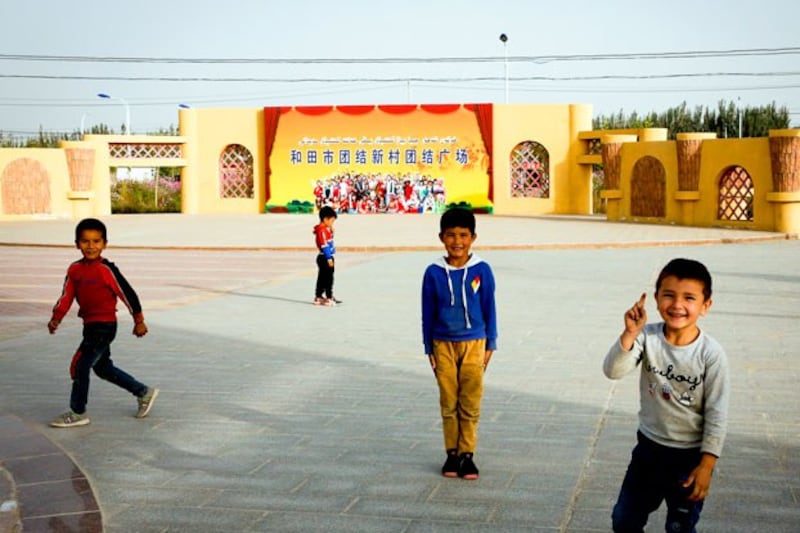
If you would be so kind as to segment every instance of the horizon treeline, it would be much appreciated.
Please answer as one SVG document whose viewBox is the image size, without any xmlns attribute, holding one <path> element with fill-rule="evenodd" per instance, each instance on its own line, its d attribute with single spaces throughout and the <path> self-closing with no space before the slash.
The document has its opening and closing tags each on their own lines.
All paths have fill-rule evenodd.
<svg viewBox="0 0 800 533">
<path fill-rule="evenodd" d="M 674 139 L 678 133 L 689 132 L 715 132 L 718 138 L 755 137 L 767 137 L 770 129 L 786 129 L 790 127 L 790 114 L 787 106 L 779 106 L 774 102 L 761 106 L 740 108 L 735 102 L 720 100 L 715 108 L 704 106 L 697 106 L 691 109 L 685 101 L 678 105 L 661 112 L 652 111 L 641 116 L 637 111 L 626 114 L 623 110 L 611 115 L 599 115 L 593 118 L 591 127 L 595 130 L 615 129 L 668 128 L 668 139 Z M 39 133 L 31 136 L 15 135 L 0 130 L 0 148 L 57 148 L 59 141 L 74 141 L 82 139 L 79 129 L 69 132 L 45 132 L 40 128 Z M 117 133 L 106 124 L 97 124 L 85 130 L 84 134 L 112 135 Z M 173 124 L 145 134 L 172 136 L 178 135 L 178 128 Z M 124 125 L 120 134 L 124 134 Z M 741 136 L 739 131 L 741 122 Z"/>
<path fill-rule="evenodd" d="M 678 133 L 691 132 L 715 132 L 718 138 L 735 138 L 740 136 L 739 129 L 741 118 L 741 137 L 767 137 L 770 129 L 786 129 L 790 127 L 790 115 L 787 106 L 777 106 L 775 102 L 763 106 L 739 108 L 735 102 L 721 100 L 716 107 L 698 106 L 690 109 L 686 102 L 659 113 L 654 111 L 641 116 L 636 112 L 626 115 L 621 109 L 617 114 L 596 116 L 593 120 L 593 130 L 643 128 L 668 128 L 668 139 L 674 139 Z"/>
</svg>

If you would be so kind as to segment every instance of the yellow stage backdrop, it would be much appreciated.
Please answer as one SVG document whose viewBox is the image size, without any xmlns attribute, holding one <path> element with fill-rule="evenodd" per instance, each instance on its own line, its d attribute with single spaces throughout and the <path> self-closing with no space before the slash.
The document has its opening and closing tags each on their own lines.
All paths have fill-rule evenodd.
<svg viewBox="0 0 800 533">
<path fill-rule="evenodd" d="M 314 202 L 314 188 L 317 181 L 333 179 L 338 176 L 361 174 L 416 179 L 421 176 L 434 180 L 443 179 L 447 203 L 465 201 L 475 206 L 490 206 L 490 156 L 483 141 L 474 105 L 442 105 L 345 106 L 265 108 L 267 153 L 269 153 L 267 205 L 284 205 L 294 200 Z M 272 128 L 274 136 L 270 137 L 269 120 L 277 121 Z"/>
</svg>

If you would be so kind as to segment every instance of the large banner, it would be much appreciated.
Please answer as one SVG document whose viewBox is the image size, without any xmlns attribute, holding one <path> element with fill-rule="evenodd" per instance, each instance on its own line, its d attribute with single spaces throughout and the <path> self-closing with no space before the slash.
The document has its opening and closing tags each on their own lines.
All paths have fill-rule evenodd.
<svg viewBox="0 0 800 533">
<path fill-rule="evenodd" d="M 441 212 L 446 204 L 466 202 L 475 207 L 491 206 L 491 139 L 491 106 L 487 104 L 347 106 L 264 108 L 267 163 L 267 205 L 282 206 L 300 202 L 316 206 L 330 205 L 342 213 L 408 213 Z"/>
</svg>

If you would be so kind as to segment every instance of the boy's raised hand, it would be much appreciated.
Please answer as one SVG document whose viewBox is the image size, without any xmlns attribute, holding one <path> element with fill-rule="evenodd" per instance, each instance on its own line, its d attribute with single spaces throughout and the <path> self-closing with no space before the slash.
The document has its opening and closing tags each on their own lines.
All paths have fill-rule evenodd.
<svg viewBox="0 0 800 533">
<path fill-rule="evenodd" d="M 625 313 L 625 329 L 629 332 L 638 334 L 643 329 L 646 324 L 647 316 L 645 307 L 646 293 L 642 293 L 640 299 Z"/>
<path fill-rule="evenodd" d="M 631 349 L 635 339 L 645 326 L 647 321 L 647 316 L 645 307 L 646 293 L 642 293 L 640 299 L 624 314 L 625 329 L 622 334 L 620 340 L 623 348 L 627 350 Z"/>
</svg>

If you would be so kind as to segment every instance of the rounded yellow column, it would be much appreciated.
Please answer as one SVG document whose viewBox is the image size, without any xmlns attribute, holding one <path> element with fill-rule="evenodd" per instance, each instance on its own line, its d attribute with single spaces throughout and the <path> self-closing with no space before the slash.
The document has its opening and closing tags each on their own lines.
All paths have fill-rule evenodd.
<svg viewBox="0 0 800 533">
<path fill-rule="evenodd" d="M 592 130 L 592 106 L 587 104 L 573 104 L 569 106 L 570 134 L 569 158 L 570 164 L 569 171 L 569 203 L 568 212 L 578 214 L 592 214 L 593 210 L 592 203 L 593 199 L 592 166 L 578 163 L 578 156 L 584 154 L 584 143 L 579 137 L 580 131 Z"/>
<path fill-rule="evenodd" d="M 181 210 L 183 214 L 199 214 L 200 179 L 199 174 L 199 155 L 197 150 L 198 142 L 198 113 L 193 109 L 183 109 L 179 109 L 179 134 L 186 139 L 183 148 L 182 158 L 187 162 L 181 170 Z"/>
<path fill-rule="evenodd" d="M 668 138 L 668 128 L 642 128 L 639 133 L 639 142 L 662 141 L 666 141 Z"/>
</svg>

